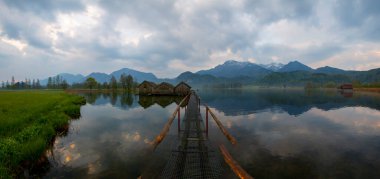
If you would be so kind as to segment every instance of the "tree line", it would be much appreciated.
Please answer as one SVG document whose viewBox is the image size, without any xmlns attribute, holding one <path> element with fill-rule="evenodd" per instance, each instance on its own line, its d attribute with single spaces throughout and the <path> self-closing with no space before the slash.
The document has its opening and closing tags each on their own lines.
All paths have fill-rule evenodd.
<svg viewBox="0 0 380 179">
<path fill-rule="evenodd" d="M 125 73 L 120 76 L 119 80 L 115 78 L 117 77 L 112 76 L 109 82 L 105 82 L 103 83 L 97 82 L 95 78 L 91 77 L 87 78 L 84 82 L 79 83 L 75 83 L 71 85 L 61 76 L 59 75 L 53 77 L 49 77 L 46 86 L 42 86 L 39 79 L 35 80 L 25 79 L 25 81 L 18 81 L 16 82 L 13 76 L 11 82 L 7 80 L 6 82 L 2 81 L 1 88 L 4 89 L 89 89 L 94 90 L 92 89 L 105 90 L 116 90 L 121 89 L 129 92 L 134 91 L 138 84 L 131 75 L 126 75 Z"/>
<path fill-rule="evenodd" d="M 49 77 L 48 80 L 46 87 L 46 88 L 51 89 L 66 89 L 70 86 L 69 85 L 65 79 L 64 79 L 59 75 L 58 75 L 54 77 Z"/>
<path fill-rule="evenodd" d="M 126 75 L 127 74 L 123 73 L 118 80 L 115 76 L 112 76 L 109 82 L 105 82 L 101 83 L 97 82 L 95 78 L 91 77 L 87 78 L 83 83 L 75 83 L 70 87 L 73 89 L 85 89 L 112 90 L 116 90 L 121 89 L 129 92 L 134 91 L 134 90 L 138 85 L 138 84 L 131 75 Z"/>
<path fill-rule="evenodd" d="M 10 82 L 7 80 L 6 82 L 4 81 L 1 82 L 1 88 L 4 89 L 41 89 L 42 87 L 40 83 L 39 79 L 29 79 L 27 78 L 23 81 L 16 81 L 13 75 L 12 78 Z"/>
</svg>

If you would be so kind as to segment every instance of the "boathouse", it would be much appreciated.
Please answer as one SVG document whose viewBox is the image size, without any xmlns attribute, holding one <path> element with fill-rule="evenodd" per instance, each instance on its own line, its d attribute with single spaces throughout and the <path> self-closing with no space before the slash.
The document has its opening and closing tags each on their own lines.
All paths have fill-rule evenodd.
<svg viewBox="0 0 380 179">
<path fill-rule="evenodd" d="M 174 93 L 174 86 L 166 82 L 163 82 L 159 84 L 153 89 L 153 93 L 151 94 L 160 95 L 173 95 Z"/>
<path fill-rule="evenodd" d="M 174 89 L 174 93 L 177 95 L 186 95 L 190 93 L 191 86 L 190 86 L 184 82 L 181 82 L 175 86 Z"/>
<path fill-rule="evenodd" d="M 352 90 L 353 89 L 353 85 L 351 84 L 343 84 L 338 87 L 338 88 L 342 90 Z"/>
<path fill-rule="evenodd" d="M 163 82 L 159 84 L 158 85 L 152 82 L 147 81 L 143 81 L 139 86 L 138 84 L 138 90 L 140 95 L 175 95 L 182 96 L 186 95 L 190 93 L 191 86 L 190 86 L 184 82 L 181 82 L 174 87 L 174 86 L 169 83 L 165 82 Z"/>
<path fill-rule="evenodd" d="M 139 88 L 139 94 L 148 95 L 152 94 L 157 85 L 155 83 L 147 81 L 143 81 L 140 85 L 139 83 L 138 90 Z"/>
</svg>

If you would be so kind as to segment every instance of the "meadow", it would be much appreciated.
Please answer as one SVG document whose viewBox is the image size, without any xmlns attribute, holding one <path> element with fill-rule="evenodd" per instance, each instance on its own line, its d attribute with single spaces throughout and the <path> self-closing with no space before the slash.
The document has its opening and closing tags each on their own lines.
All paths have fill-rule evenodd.
<svg viewBox="0 0 380 179">
<path fill-rule="evenodd" d="M 86 103 L 83 97 L 59 91 L 37 90 L 39 91 L 0 91 L 0 178 L 8 178 L 15 177 L 14 174 L 19 170 L 22 163 L 31 163 L 39 159 L 53 139 L 57 132 L 67 126 L 69 120 L 80 116 L 80 106 Z"/>
</svg>

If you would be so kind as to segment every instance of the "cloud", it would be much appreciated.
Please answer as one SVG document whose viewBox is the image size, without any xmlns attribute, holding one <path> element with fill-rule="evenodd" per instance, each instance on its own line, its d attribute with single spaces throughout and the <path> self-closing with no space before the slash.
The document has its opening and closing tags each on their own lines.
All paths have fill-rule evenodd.
<svg viewBox="0 0 380 179">
<path fill-rule="evenodd" d="M 190 1 L 180 0 L 144 1 L 126 1 L 122 0 L 110 1 L 101 0 L 97 1 L 84 0 L 54 1 L 43 0 L 36 2 L 17 0 L 2 0 L 0 4 L 0 39 L 0 48 L 1 63 L 0 70 L 1 80 L 6 80 L 12 75 L 22 79 L 26 76 L 33 78 L 43 78 L 63 72 L 87 74 L 94 71 L 109 72 L 125 67 L 154 73 L 160 77 L 174 77 L 184 70 L 196 71 L 212 67 L 231 58 L 242 61 L 252 61 L 256 63 L 287 62 L 296 59 L 311 66 L 326 65 L 351 69 L 366 69 L 378 67 L 379 56 L 371 55 L 367 58 L 355 56 L 355 47 L 360 46 L 360 50 L 366 52 L 379 51 L 380 29 L 378 2 L 374 0 L 329 1 L 325 0 L 289 1 L 272 0 Z M 31 69 L 26 64 L 42 65 L 43 69 Z M 372 66 L 363 66 L 363 60 Z"/>
</svg>

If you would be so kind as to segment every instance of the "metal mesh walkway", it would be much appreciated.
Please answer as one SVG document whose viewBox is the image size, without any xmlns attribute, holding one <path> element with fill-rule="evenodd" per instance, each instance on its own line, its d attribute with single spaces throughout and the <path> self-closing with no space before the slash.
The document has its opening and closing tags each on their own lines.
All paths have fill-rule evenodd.
<svg viewBox="0 0 380 179">
<path fill-rule="evenodd" d="M 201 115 L 199 109 L 199 97 L 194 93 L 192 93 L 189 100 L 184 119 L 182 122 L 182 129 L 180 133 L 180 138 L 179 142 L 172 151 L 169 159 L 162 173 L 160 178 L 220 178 L 222 171 L 222 159 L 216 148 L 211 145 L 206 136 Z"/>
</svg>

